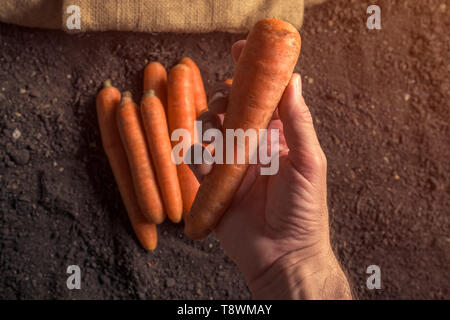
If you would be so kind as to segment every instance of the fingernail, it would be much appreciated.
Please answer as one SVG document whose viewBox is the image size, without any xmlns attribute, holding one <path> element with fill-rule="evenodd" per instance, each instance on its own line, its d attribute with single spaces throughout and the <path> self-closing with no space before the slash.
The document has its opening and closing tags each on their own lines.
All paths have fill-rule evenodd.
<svg viewBox="0 0 450 320">
<path fill-rule="evenodd" d="M 208 130 L 214 128 L 214 125 L 212 121 L 210 120 L 206 120 L 208 121 L 203 121 L 202 123 L 202 127 L 203 133 Z"/>
<path fill-rule="evenodd" d="M 202 157 L 195 160 L 195 155 L 191 155 L 191 160 L 187 163 L 189 167 L 196 177 L 200 183 L 207 174 L 211 171 L 212 167 L 213 159 L 210 150 L 206 147 L 201 144 L 195 143 L 191 148 L 191 153 L 195 153 L 194 149 L 197 149 L 197 152 L 200 151 L 198 156 Z M 203 157 L 207 156 L 204 160 L 203 158 Z"/>
<path fill-rule="evenodd" d="M 212 104 L 220 99 L 224 98 L 227 95 L 221 91 L 217 91 L 219 92 L 214 93 L 211 98 L 209 102 L 209 104 Z"/>
<path fill-rule="evenodd" d="M 216 128 L 220 128 L 221 122 L 220 124 L 220 120 L 217 115 L 213 114 L 211 111 L 207 111 L 203 113 L 197 118 L 197 120 L 202 122 L 202 134 L 209 129 Z"/>
</svg>

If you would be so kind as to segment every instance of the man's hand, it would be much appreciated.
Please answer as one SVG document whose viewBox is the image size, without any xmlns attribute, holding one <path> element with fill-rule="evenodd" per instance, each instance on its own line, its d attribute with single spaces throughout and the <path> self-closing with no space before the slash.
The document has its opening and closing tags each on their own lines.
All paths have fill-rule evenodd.
<svg viewBox="0 0 450 320">
<path fill-rule="evenodd" d="M 335 257 L 330 245 L 327 200 L 326 173 L 326 158 L 322 150 L 315 132 L 311 115 L 302 95 L 301 77 L 294 73 L 287 87 L 268 129 L 279 129 L 279 170 L 277 174 L 269 176 L 259 175 L 259 165 L 251 165 L 231 206 L 222 218 L 215 231 L 225 251 L 238 266 L 245 278 L 254 298 L 281 299 L 297 298 L 322 299 L 351 299 L 351 294 L 347 280 Z M 213 95 L 209 107 L 210 111 L 202 116 L 204 130 L 219 126 L 227 105 L 227 88 L 222 86 L 221 91 Z M 233 60 L 237 61 L 246 41 L 238 41 L 232 48 Z M 209 171 L 210 167 L 205 164 L 193 168 L 200 181 Z"/>
</svg>

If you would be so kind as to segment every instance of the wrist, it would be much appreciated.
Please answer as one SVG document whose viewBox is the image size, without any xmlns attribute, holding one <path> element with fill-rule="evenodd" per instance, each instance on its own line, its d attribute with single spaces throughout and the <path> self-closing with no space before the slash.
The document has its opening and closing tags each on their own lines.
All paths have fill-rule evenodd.
<svg viewBox="0 0 450 320">
<path fill-rule="evenodd" d="M 338 262 L 330 246 L 327 245 L 317 253 L 305 254 L 305 251 L 294 251 L 281 257 L 275 262 L 261 275 L 249 283 L 249 287 L 252 293 L 253 299 L 352 299 L 349 285 L 347 279 Z"/>
</svg>

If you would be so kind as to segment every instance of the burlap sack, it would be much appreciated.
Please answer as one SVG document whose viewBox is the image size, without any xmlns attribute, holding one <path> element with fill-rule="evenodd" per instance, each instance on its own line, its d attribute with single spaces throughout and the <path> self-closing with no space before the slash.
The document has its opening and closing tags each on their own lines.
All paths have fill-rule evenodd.
<svg viewBox="0 0 450 320">
<path fill-rule="evenodd" d="M 47 28 L 54 29 L 61 28 L 62 24 L 62 4 L 63 0 L 1 0 L 0 9 L 0 21 L 8 23 L 31 27 Z"/>
<path fill-rule="evenodd" d="M 56 29 L 61 28 L 67 31 L 77 32 L 115 30 L 130 31 L 155 32 L 208 32 L 213 31 L 236 32 L 247 32 L 256 21 L 264 17 L 275 17 L 289 22 L 300 29 L 303 19 L 304 7 L 325 1 L 323 0 L 214 0 L 188 0 L 184 1 L 174 0 L 35 0 L 3 0 L 0 9 L 0 21 L 32 27 L 51 28 Z M 67 13 L 66 8 L 71 5 L 79 6 L 81 15 L 81 28 L 69 30 L 67 26 L 67 21 L 73 13 Z"/>
</svg>

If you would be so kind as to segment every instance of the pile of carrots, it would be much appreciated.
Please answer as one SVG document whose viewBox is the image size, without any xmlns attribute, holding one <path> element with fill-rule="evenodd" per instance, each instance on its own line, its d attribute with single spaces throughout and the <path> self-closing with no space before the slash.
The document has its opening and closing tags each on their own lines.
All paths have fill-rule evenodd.
<svg viewBox="0 0 450 320">
<path fill-rule="evenodd" d="M 215 164 L 200 186 L 191 169 L 184 163 L 177 165 L 172 161 L 172 147 L 179 142 L 171 142 L 170 135 L 176 129 L 187 129 L 192 138 L 190 144 L 194 143 L 195 120 L 207 109 L 207 102 L 203 83 L 199 69 L 192 59 L 184 58 L 167 73 L 164 67 L 158 62 L 151 62 L 144 70 L 144 92 L 139 106 L 134 102 L 130 92 L 121 93 L 107 80 L 97 97 L 97 112 L 103 147 L 108 159 L 130 220 L 138 239 L 146 250 L 155 250 L 157 243 L 156 225 L 162 223 L 167 216 L 172 222 L 179 223 L 184 217 L 186 234 L 193 239 L 203 239 L 213 230 L 230 204 L 248 168 L 248 164 Z M 300 36 L 296 29 L 288 23 L 277 19 L 262 19 L 252 29 L 236 66 L 233 81 L 226 81 L 231 87 L 229 102 L 223 125 L 223 129 L 266 129 L 271 118 L 291 77 L 300 52 Z M 246 152 L 253 152 L 244 146 Z"/>
<path fill-rule="evenodd" d="M 143 84 L 144 92 L 139 106 L 134 102 L 130 92 L 121 93 L 107 80 L 97 97 L 97 112 L 103 147 L 108 159 L 134 231 L 145 249 L 154 250 L 157 244 L 156 225 L 162 223 L 167 216 L 174 223 L 180 222 L 184 213 L 190 210 L 199 186 L 197 179 L 185 163 L 176 166 L 171 157 L 172 149 L 170 133 L 179 128 L 187 129 L 194 137 L 194 123 L 198 115 L 207 110 L 206 95 L 199 69 L 192 59 L 184 58 L 171 69 L 168 76 L 163 65 L 158 62 L 151 62 L 144 70 Z"/>
</svg>

